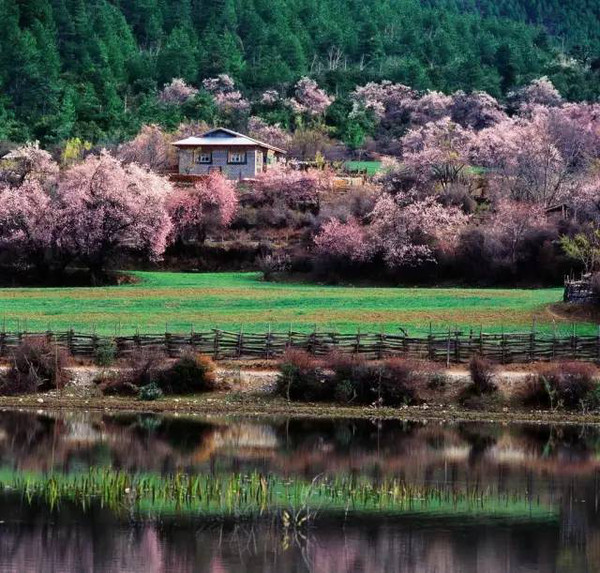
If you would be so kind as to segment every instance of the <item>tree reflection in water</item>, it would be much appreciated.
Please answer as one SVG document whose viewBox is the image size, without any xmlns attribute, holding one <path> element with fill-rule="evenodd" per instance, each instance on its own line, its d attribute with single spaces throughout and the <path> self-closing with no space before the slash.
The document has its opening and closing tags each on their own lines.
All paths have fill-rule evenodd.
<svg viewBox="0 0 600 573">
<path fill-rule="evenodd" d="M 143 572 L 299 572 L 364 573 L 529 572 L 600 572 L 600 529 L 598 490 L 600 431 L 594 427 L 520 425 L 410 423 L 394 422 L 289 420 L 264 421 L 161 417 L 150 415 L 109 415 L 97 413 L 40 414 L 4 411 L 0 417 L 0 463 L 2 468 L 26 472 L 77 472 L 92 466 L 166 475 L 180 470 L 189 473 L 268 472 L 290 479 L 353 474 L 377 480 L 384 476 L 399 478 L 413 484 L 456 486 L 475 483 L 502 491 L 518 491 L 534 500 L 541 500 L 556 507 L 558 516 L 545 519 L 524 514 L 501 518 L 480 516 L 453 518 L 451 514 L 392 516 L 349 513 L 346 517 L 321 514 L 311 525 L 300 532 L 269 519 L 250 522 L 175 515 L 143 518 L 117 515 L 93 501 L 88 507 L 64 501 L 53 511 L 39 500 L 28 500 L 8 491 L 0 497 L 0 572 L 50 571 Z"/>
</svg>

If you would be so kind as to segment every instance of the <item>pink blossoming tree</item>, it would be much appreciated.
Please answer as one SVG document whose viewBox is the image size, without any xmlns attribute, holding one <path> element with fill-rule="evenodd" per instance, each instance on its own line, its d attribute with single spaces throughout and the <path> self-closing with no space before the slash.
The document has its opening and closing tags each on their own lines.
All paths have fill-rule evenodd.
<svg viewBox="0 0 600 573">
<path fill-rule="evenodd" d="M 435 262 L 435 250 L 449 252 L 456 244 L 460 230 L 467 224 L 468 217 L 456 207 L 444 207 L 431 196 L 420 201 L 408 202 L 400 195 L 393 197 L 387 194 L 383 194 L 377 202 L 371 215 L 371 234 L 378 250 L 382 252 L 386 264 L 391 268 L 416 265 L 426 262 Z"/>
<path fill-rule="evenodd" d="M 469 164 L 470 151 L 474 136 L 473 132 L 465 129 L 446 118 L 439 121 L 429 123 L 420 128 L 409 130 L 402 140 L 403 154 L 402 161 L 403 167 L 413 173 L 420 184 L 427 186 L 438 185 L 443 188 L 464 178 L 466 168 Z"/>
<path fill-rule="evenodd" d="M 333 102 L 334 98 L 326 93 L 323 89 L 319 88 L 317 82 L 307 77 L 299 79 L 295 86 L 294 97 L 289 100 L 289 104 L 293 111 L 298 114 L 306 114 L 312 117 L 322 116 Z"/>
<path fill-rule="evenodd" d="M 40 149 L 37 144 L 28 144 L 10 152 L 0 160 L 0 183 L 12 186 L 18 186 L 26 182 L 36 181 L 43 185 L 46 190 L 51 189 L 56 183 L 59 173 L 59 167 L 57 163 L 47 151 Z"/>
<path fill-rule="evenodd" d="M 280 148 L 285 149 L 290 145 L 291 139 L 291 135 L 278 124 L 270 125 L 260 118 L 255 116 L 249 117 L 248 126 L 248 132 L 251 137 L 270 144 Z"/>
<path fill-rule="evenodd" d="M 44 189 L 41 183 L 35 179 L 23 182 L 19 187 L 0 187 L 0 247 L 9 251 L 17 259 L 32 263 L 39 270 L 44 271 L 46 266 L 46 256 L 53 245 L 56 220 L 56 214 L 50 195 Z"/>
<path fill-rule="evenodd" d="M 363 263 L 368 261 L 373 255 L 373 244 L 366 229 L 353 218 L 344 223 L 337 219 L 333 218 L 324 223 L 319 233 L 315 236 L 314 241 L 316 252 L 321 255 L 342 261 L 350 261 L 356 263 Z"/>
<path fill-rule="evenodd" d="M 165 179 L 135 164 L 124 165 L 104 151 L 98 156 L 90 156 L 82 163 L 66 171 L 60 181 L 57 196 L 57 227 L 56 246 L 65 255 L 87 264 L 94 274 L 102 271 L 110 258 L 124 252 L 140 253 L 152 259 L 159 259 L 167 246 L 167 238 L 171 230 L 171 223 L 166 207 L 166 198 L 172 191 L 170 183 Z"/>
<path fill-rule="evenodd" d="M 170 144 L 171 137 L 164 132 L 158 125 L 145 125 L 134 139 L 121 145 L 118 149 L 116 154 L 119 159 L 125 163 L 136 163 L 153 170 L 161 170 L 175 165 L 176 155 Z"/>
<path fill-rule="evenodd" d="M 197 95 L 198 91 L 197 89 L 186 84 L 184 80 L 180 78 L 175 78 L 168 84 L 166 84 L 160 92 L 158 98 L 160 102 L 170 105 L 182 105 Z"/>
<path fill-rule="evenodd" d="M 170 196 L 168 200 L 168 209 L 174 225 L 172 235 L 174 240 L 204 242 L 208 235 L 229 226 L 233 220 L 238 204 L 238 198 L 234 184 L 219 173 L 211 173 L 209 176 L 199 181 L 190 189 L 176 189 Z"/>
</svg>

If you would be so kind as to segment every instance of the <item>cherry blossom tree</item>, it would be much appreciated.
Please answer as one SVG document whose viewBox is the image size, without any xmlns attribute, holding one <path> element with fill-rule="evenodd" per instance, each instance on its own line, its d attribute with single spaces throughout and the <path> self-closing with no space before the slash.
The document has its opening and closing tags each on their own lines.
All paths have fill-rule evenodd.
<svg viewBox="0 0 600 573">
<path fill-rule="evenodd" d="M 276 104 L 281 101 L 281 97 L 278 91 L 273 89 L 270 89 L 265 91 L 261 94 L 260 101 L 261 104 L 267 106 L 272 106 Z"/>
<path fill-rule="evenodd" d="M 285 166 L 278 166 L 258 175 L 253 186 L 253 191 L 257 203 L 267 203 L 271 204 L 282 199 L 289 205 L 294 207 L 301 206 L 311 206 L 319 204 L 321 194 L 332 189 L 333 181 L 333 174 L 328 170 L 311 169 L 305 170 L 298 170 Z"/>
<path fill-rule="evenodd" d="M 350 261 L 356 263 L 363 263 L 368 261 L 373 255 L 373 245 L 366 229 L 357 222 L 353 217 L 346 222 L 333 218 L 324 223 L 319 233 L 315 236 L 314 241 L 316 252 L 323 256 L 345 261 Z"/>
<path fill-rule="evenodd" d="M 410 120 L 413 125 L 424 125 L 430 122 L 434 122 L 450 116 L 453 98 L 437 91 L 429 91 L 420 97 L 413 100 L 410 106 L 411 109 Z"/>
<path fill-rule="evenodd" d="M 531 232 L 548 227 L 549 223 L 542 205 L 516 201 L 506 198 L 501 198 L 494 206 L 494 212 L 488 224 L 489 234 L 502 245 L 505 255 L 512 264 L 516 263 L 518 254 L 524 240 Z"/>
<path fill-rule="evenodd" d="M 168 209 L 174 225 L 172 232 L 172 238 L 183 241 L 193 241 L 204 242 L 208 235 L 229 226 L 233 220 L 238 204 L 238 198 L 234 184 L 219 173 L 212 173 L 207 177 L 200 180 L 190 189 L 178 188 L 168 197 Z"/>
<path fill-rule="evenodd" d="M 57 228 L 56 245 L 62 254 L 87 264 L 94 274 L 102 271 L 111 257 L 123 252 L 133 252 L 140 253 L 152 259 L 159 259 L 165 250 L 172 224 L 166 208 L 166 198 L 172 191 L 170 183 L 165 179 L 135 164 L 124 165 L 105 151 L 97 156 L 90 156 L 83 162 L 66 171 L 59 182 L 57 194 Z"/>
<path fill-rule="evenodd" d="M 470 150 L 474 137 L 473 132 L 465 129 L 446 118 L 435 122 L 429 123 L 419 128 L 409 130 L 402 140 L 403 153 L 402 160 L 403 167 L 413 173 L 420 184 L 427 186 L 438 185 L 442 188 L 465 177 L 465 168 L 469 165 Z"/>
<path fill-rule="evenodd" d="M 278 124 L 272 125 L 267 124 L 264 120 L 255 116 L 249 117 L 248 126 L 248 131 L 250 136 L 261 141 L 265 142 L 280 148 L 285 149 L 290 145 L 291 139 L 291 135 Z"/>
<path fill-rule="evenodd" d="M 53 245 L 56 220 L 56 213 L 51 197 L 45 190 L 39 180 L 25 180 L 19 187 L 11 186 L 0 187 L 0 247 L 9 250 L 16 258 L 33 263 L 40 271 L 46 267 L 46 255 Z"/>
<path fill-rule="evenodd" d="M 317 82 L 307 77 L 303 77 L 295 84 L 294 96 L 288 102 L 293 111 L 298 114 L 306 114 L 312 117 L 320 116 L 324 114 L 335 98 L 327 94 L 323 89 L 319 88 Z"/>
<path fill-rule="evenodd" d="M 386 80 L 379 83 L 371 82 L 363 86 L 358 87 L 352 92 L 351 97 L 355 111 L 360 108 L 369 110 L 380 120 L 390 122 L 406 121 L 412 108 L 415 97 L 415 92 L 410 88 L 402 84 L 396 84 Z"/>
<path fill-rule="evenodd" d="M 384 193 L 377 202 L 371 215 L 370 231 L 377 248 L 382 254 L 387 265 L 391 268 L 406 266 L 414 266 L 427 262 L 435 262 L 435 250 L 449 252 L 457 243 L 459 232 L 467 223 L 468 217 L 456 207 L 444 207 L 432 197 L 417 201 L 410 202 L 400 195 L 393 197 Z"/>
<path fill-rule="evenodd" d="M 573 190 L 574 179 L 569 160 L 563 156 L 549 127 L 549 117 L 545 110 L 539 110 L 530 118 L 522 118 L 506 120 L 492 127 L 481 131 L 472 147 L 473 160 L 479 165 L 489 170 L 488 176 L 491 192 L 498 196 L 507 196 L 513 199 L 542 204 L 547 207 L 568 199 Z"/>
<path fill-rule="evenodd" d="M 243 96 L 240 91 L 235 89 L 235 83 L 233 79 L 226 74 L 221 74 L 215 78 L 210 78 L 203 81 L 203 88 L 212 95 L 219 110 L 226 114 L 234 114 L 246 112 L 250 107 L 250 103 Z"/>
<path fill-rule="evenodd" d="M 33 144 L 27 144 L 12 151 L 2 157 L 0 161 L 0 183 L 12 186 L 19 186 L 26 182 L 36 181 L 42 184 L 45 189 L 51 189 L 56 183 L 59 172 L 59 165 L 47 151 L 40 149 L 37 143 Z"/>
<path fill-rule="evenodd" d="M 170 83 L 165 85 L 159 94 L 158 99 L 163 103 L 171 105 L 182 105 L 197 95 L 198 91 L 197 89 L 186 84 L 184 80 L 180 78 L 174 78 Z"/>
<path fill-rule="evenodd" d="M 134 139 L 120 146 L 117 151 L 117 157 L 125 163 L 136 163 L 153 170 L 162 170 L 175 164 L 175 154 L 172 149 L 170 143 L 171 137 L 164 132 L 158 125 L 145 125 Z"/>
<path fill-rule="evenodd" d="M 457 91 L 452 95 L 451 114 L 451 120 L 463 127 L 479 130 L 490 127 L 507 119 L 506 113 L 496 99 L 484 92 L 473 92 L 468 94 L 462 91 Z"/>
<path fill-rule="evenodd" d="M 508 98 L 514 106 L 524 112 L 531 106 L 540 105 L 548 107 L 552 107 L 561 105 L 563 101 L 562 97 L 550 80 L 545 76 L 534 80 L 529 84 L 514 92 L 508 93 Z"/>
</svg>

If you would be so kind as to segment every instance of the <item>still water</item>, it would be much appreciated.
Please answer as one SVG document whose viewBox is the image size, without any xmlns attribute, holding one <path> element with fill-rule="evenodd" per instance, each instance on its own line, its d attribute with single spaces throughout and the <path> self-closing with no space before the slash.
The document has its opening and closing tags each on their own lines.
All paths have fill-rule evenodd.
<svg viewBox="0 0 600 573">
<path fill-rule="evenodd" d="M 89 413 L 44 413 L 0 411 L 0 552 L 0 572 L 161 572 L 254 573 L 258 572 L 393 573 L 600 572 L 600 500 L 597 495 L 600 464 L 600 429 L 595 427 L 519 425 L 411 423 L 395 421 L 260 420 Z M 139 476 L 160 484 L 174 475 L 202 476 L 211 489 L 234 475 L 268 476 L 280 496 L 302 483 L 309 492 L 320 483 L 349 483 L 353 485 L 329 487 L 327 496 L 313 503 L 303 518 L 279 504 L 277 508 L 250 498 L 235 503 L 259 506 L 255 513 L 222 512 L 206 503 L 160 505 L 153 496 L 133 504 L 128 496 L 59 492 L 52 485 L 73 476 L 86 476 L 89 470 Z M 412 501 L 402 507 L 382 500 L 370 505 L 359 491 L 359 484 L 404 484 Z M 44 483 L 44 494 L 26 489 L 33 483 Z M 446 494 L 470 491 L 467 502 Z"/>
</svg>

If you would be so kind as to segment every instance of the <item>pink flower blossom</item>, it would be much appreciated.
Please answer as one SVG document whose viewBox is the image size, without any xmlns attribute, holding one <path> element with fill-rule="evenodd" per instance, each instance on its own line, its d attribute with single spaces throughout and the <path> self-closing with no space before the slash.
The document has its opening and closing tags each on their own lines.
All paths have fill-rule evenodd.
<svg viewBox="0 0 600 573">
<path fill-rule="evenodd" d="M 435 250 L 448 251 L 456 245 L 460 229 L 466 225 L 469 218 L 456 207 L 444 207 L 433 197 L 408 203 L 404 201 L 402 196 L 393 197 L 384 193 L 377 202 L 371 214 L 371 234 L 387 265 L 392 268 L 401 266 L 412 265 L 435 261 Z"/>
<path fill-rule="evenodd" d="M 65 172 L 59 183 L 57 197 L 57 247 L 63 252 L 90 265 L 94 269 L 101 269 L 110 257 L 124 250 L 134 251 L 156 259 L 160 258 L 166 247 L 171 225 L 164 200 L 173 189 L 167 180 L 135 164 L 125 166 L 105 152 L 98 156 L 90 156 L 83 162 Z"/>
<path fill-rule="evenodd" d="M 184 80 L 180 78 L 174 78 L 170 83 L 165 85 L 159 94 L 158 98 L 162 103 L 174 105 L 182 105 L 194 97 L 198 93 L 197 89 L 186 84 Z"/>
<path fill-rule="evenodd" d="M 203 242 L 209 233 L 230 226 L 238 206 L 238 199 L 234 184 L 219 173 L 211 173 L 210 175 L 199 181 L 190 189 L 177 189 L 170 196 L 168 200 L 168 209 L 174 224 L 173 237 L 183 240 L 195 240 Z"/>
<path fill-rule="evenodd" d="M 369 260 L 373 253 L 372 244 L 368 236 L 366 229 L 359 224 L 354 218 L 345 223 L 333 218 L 327 221 L 322 227 L 319 233 L 315 236 L 314 241 L 317 253 L 329 257 L 361 263 Z"/>
<path fill-rule="evenodd" d="M 333 103 L 334 98 L 328 95 L 325 91 L 318 87 L 317 82 L 307 77 L 304 77 L 298 81 L 295 87 L 294 97 L 288 102 L 294 112 L 300 114 L 306 113 L 311 116 L 316 116 L 323 115 L 328 108 Z"/>
</svg>

